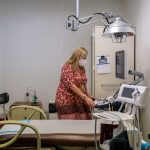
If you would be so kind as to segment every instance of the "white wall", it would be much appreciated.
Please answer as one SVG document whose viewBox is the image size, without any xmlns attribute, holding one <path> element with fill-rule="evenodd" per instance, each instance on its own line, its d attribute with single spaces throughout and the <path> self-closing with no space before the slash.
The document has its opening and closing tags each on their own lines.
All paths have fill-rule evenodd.
<svg viewBox="0 0 150 150">
<path fill-rule="evenodd" d="M 1 45 L 0 48 L 0 92 L 2 92 L 2 50 Z M 0 35 L 2 33 L 0 29 Z M 0 41 L 0 45 L 2 44 Z M 0 40 L 1 42 L 1 37 Z M 1 25 L 1 24 L 0 23 L 0 25 Z"/>
<path fill-rule="evenodd" d="M 4 32 L 3 37 L 3 58 L 4 64 L 3 68 L 4 76 L 4 81 L 3 87 L 10 95 L 10 103 L 17 100 L 24 100 L 24 98 L 27 87 L 33 87 L 36 89 L 38 98 L 43 101 L 48 102 L 54 94 L 56 85 L 57 80 L 56 75 L 59 74 L 58 66 L 61 64 L 62 58 L 61 40 L 60 36 L 62 23 L 60 19 L 61 17 L 61 8 L 60 1 L 41 1 L 33 0 L 29 1 L 21 0 L 23 1 L 15 0 L 13 1 L 9 0 L 1 2 L 4 8 L 2 14 L 3 12 L 3 18 L 2 18 L 4 26 L 3 27 Z M 56 61 L 59 60 L 59 62 Z"/>
<path fill-rule="evenodd" d="M 149 12 L 150 8 L 150 1 L 148 0 L 131 0 L 133 1 L 128 0 L 125 4 L 126 5 L 125 14 L 134 24 L 136 28 L 136 54 L 137 52 L 136 58 L 137 70 L 143 72 L 145 77 L 144 84 L 146 86 L 150 89 L 150 69 L 149 65 L 150 55 L 150 45 L 149 36 L 150 30 L 149 32 L 150 22 Z M 149 133 L 150 135 L 150 116 L 149 118 L 150 110 L 150 95 L 148 92 L 148 96 L 146 98 L 146 104 L 143 110 L 142 109 L 141 120 L 142 130 L 144 134 L 144 139 L 147 139 L 147 134 Z"/>
<path fill-rule="evenodd" d="M 76 32 L 72 32 L 65 29 L 65 22 L 67 19 L 68 15 L 75 14 L 76 12 L 75 4 L 76 0 L 8 0 L 0 1 L 0 19 L 2 22 L 2 26 L 0 26 L 0 31 L 4 32 L 0 36 L 2 40 L 0 51 L 0 57 L 2 57 L 3 62 L 0 60 L 0 68 L 3 67 L 3 75 L 0 76 L 0 82 L 2 81 L 1 77 L 3 77 L 3 90 L 6 90 L 10 95 L 10 104 L 17 100 L 24 101 L 25 93 L 28 87 L 34 87 L 37 93 L 38 98 L 43 102 L 45 109 L 49 101 L 54 101 L 56 89 L 58 85 L 60 75 L 61 67 L 71 54 L 76 47 L 83 46 L 90 50 L 90 38 L 92 34 L 92 28 L 98 24 L 86 26 L 81 28 Z M 115 14 L 123 14 L 123 8 L 122 1 L 118 0 L 100 0 L 80 0 L 80 17 L 88 16 L 92 13 L 104 11 L 111 11 Z M 87 69 L 88 74 L 90 74 L 90 68 Z M 2 67 L 1 64 L 4 63 Z"/>
<path fill-rule="evenodd" d="M 2 20 L 0 19 L 0 36 L 1 34 L 0 39 L 0 92 L 2 92 L 2 65 L 3 67 L 2 62 L 3 64 L 2 57 L 2 30 L 3 32 L 2 24 Z M 3 17 L 1 13 L 0 12 L 0 17 L 1 19 Z M 1 5 L 0 8 L 1 10 Z"/>
</svg>

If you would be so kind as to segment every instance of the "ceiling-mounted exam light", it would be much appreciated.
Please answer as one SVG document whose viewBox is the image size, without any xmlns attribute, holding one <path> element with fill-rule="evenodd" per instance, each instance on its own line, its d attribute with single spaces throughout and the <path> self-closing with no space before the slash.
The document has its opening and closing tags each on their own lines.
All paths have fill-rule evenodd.
<svg viewBox="0 0 150 150">
<path fill-rule="evenodd" d="M 126 19 L 119 16 L 115 16 L 110 12 L 105 12 L 95 13 L 89 16 L 82 18 L 79 19 L 79 0 L 76 0 L 76 6 L 77 10 L 76 15 L 77 16 L 73 15 L 68 16 L 68 19 L 66 23 L 66 28 L 71 30 L 73 31 L 77 31 L 79 27 L 81 27 L 90 24 L 95 23 L 100 21 L 104 24 L 105 28 L 104 27 L 103 36 L 105 37 L 112 38 L 112 41 L 118 43 L 120 43 L 125 42 L 127 37 L 135 35 L 135 31 L 131 24 Z M 94 21 L 92 21 L 95 16 L 97 16 L 100 15 L 102 16 L 102 18 Z"/>
<path fill-rule="evenodd" d="M 114 22 L 113 22 L 107 26 L 106 27 L 104 30 L 103 35 L 105 37 L 112 38 L 112 41 L 118 43 L 120 43 L 125 42 L 127 37 L 135 35 L 135 33 L 134 28 L 132 28 L 130 23 L 125 19 L 120 17 L 119 15 L 118 17 L 116 17 Z"/>
</svg>

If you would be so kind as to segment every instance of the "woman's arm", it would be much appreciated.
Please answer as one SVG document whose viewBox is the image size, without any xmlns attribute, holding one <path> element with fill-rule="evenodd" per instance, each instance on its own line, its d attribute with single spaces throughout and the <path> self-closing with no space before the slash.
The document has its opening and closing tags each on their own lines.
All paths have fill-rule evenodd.
<svg viewBox="0 0 150 150">
<path fill-rule="evenodd" d="M 86 95 L 74 84 L 73 83 L 70 87 L 71 90 L 75 93 L 81 98 L 86 101 L 86 102 L 89 106 L 92 110 L 95 106 L 95 105 L 93 101 L 90 97 Z"/>
<path fill-rule="evenodd" d="M 96 99 L 93 95 L 92 97 L 88 92 L 87 95 L 89 97 L 94 101 Z M 87 88 L 86 86 L 86 91 L 88 91 Z"/>
</svg>

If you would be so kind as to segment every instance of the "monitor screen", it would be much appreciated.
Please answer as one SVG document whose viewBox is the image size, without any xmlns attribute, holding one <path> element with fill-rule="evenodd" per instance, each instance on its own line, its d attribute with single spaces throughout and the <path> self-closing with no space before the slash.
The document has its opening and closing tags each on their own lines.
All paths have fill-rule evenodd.
<svg viewBox="0 0 150 150">
<path fill-rule="evenodd" d="M 125 51 L 123 50 L 119 51 L 117 51 L 116 54 L 116 78 L 125 79 L 126 77 L 126 60 Z"/>
<path fill-rule="evenodd" d="M 143 100 L 142 102 L 143 98 L 142 95 L 143 95 L 147 88 L 143 86 L 131 85 L 126 84 L 122 84 L 120 87 L 117 98 L 115 99 L 118 101 L 120 101 L 133 104 L 140 106 L 143 104 Z M 134 92 L 136 93 L 137 90 L 139 92 L 136 98 L 136 99 L 135 101 L 135 97 L 132 96 L 133 91 Z"/>
<path fill-rule="evenodd" d="M 123 97 L 129 98 L 133 98 L 132 96 L 132 92 L 133 93 L 135 89 L 133 88 L 124 87 L 121 95 Z"/>
</svg>

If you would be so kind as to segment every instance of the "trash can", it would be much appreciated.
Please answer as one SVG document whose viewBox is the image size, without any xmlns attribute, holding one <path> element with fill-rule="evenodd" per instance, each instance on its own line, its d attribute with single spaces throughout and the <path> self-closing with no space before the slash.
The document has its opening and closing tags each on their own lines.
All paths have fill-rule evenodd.
<svg viewBox="0 0 150 150">
<path fill-rule="evenodd" d="M 55 103 L 49 103 L 49 118 L 50 120 L 54 119 L 58 119 L 56 106 Z"/>
</svg>

